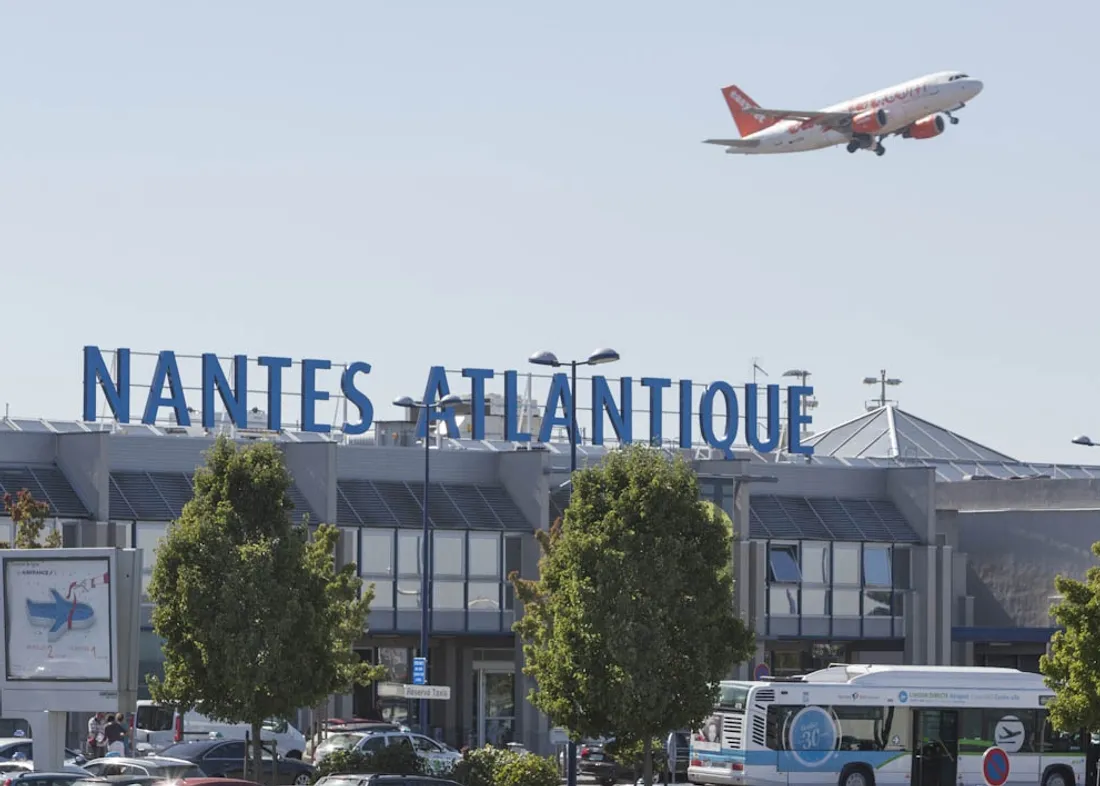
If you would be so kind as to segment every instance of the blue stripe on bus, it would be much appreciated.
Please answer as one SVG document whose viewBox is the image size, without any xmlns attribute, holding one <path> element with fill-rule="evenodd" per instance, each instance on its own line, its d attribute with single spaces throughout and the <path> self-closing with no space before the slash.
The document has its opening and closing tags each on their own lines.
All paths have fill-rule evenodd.
<svg viewBox="0 0 1100 786">
<path fill-rule="evenodd" d="M 691 751 L 691 760 L 700 762 L 703 767 L 724 766 L 727 770 L 730 763 L 739 762 L 745 766 L 764 766 L 774 768 L 780 772 L 838 772 L 849 763 L 865 763 L 876 769 L 900 757 L 909 755 L 908 751 L 806 751 L 802 752 L 757 750 L 749 751 L 725 749 L 719 751 Z"/>
</svg>

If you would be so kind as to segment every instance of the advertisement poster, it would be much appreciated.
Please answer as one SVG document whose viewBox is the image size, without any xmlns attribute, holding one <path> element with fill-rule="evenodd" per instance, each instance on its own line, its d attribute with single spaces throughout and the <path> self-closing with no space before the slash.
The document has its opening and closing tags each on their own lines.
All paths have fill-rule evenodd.
<svg viewBox="0 0 1100 786">
<path fill-rule="evenodd" d="M 35 681 L 112 681 L 111 629 L 114 622 L 111 612 L 110 562 L 105 558 L 51 558 L 42 560 L 12 559 L 4 561 L 5 634 L 7 679 Z"/>
</svg>

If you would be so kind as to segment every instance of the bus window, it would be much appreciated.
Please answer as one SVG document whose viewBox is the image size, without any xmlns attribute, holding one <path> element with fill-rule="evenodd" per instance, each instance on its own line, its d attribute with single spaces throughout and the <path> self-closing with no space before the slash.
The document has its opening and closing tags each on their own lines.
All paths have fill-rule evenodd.
<svg viewBox="0 0 1100 786">
<path fill-rule="evenodd" d="M 1043 734 L 1041 744 L 1041 751 L 1045 753 L 1079 753 L 1084 751 L 1083 738 L 1083 732 L 1062 732 L 1054 729 L 1044 711 L 1043 716 Z"/>
</svg>

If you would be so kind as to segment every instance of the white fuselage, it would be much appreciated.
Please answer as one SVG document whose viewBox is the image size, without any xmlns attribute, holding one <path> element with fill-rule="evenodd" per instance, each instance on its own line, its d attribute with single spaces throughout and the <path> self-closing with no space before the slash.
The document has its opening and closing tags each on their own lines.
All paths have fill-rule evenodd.
<svg viewBox="0 0 1100 786">
<path fill-rule="evenodd" d="M 980 92 L 983 86 L 978 80 L 968 78 L 949 81 L 949 74 L 938 74 L 923 77 L 826 107 L 822 112 L 850 112 L 855 113 L 884 109 L 887 113 L 887 125 L 875 132 L 875 136 L 885 136 L 901 130 L 921 119 L 940 112 L 949 112 L 960 108 Z M 746 139 L 759 140 L 760 144 L 757 148 L 729 149 L 730 153 L 760 154 L 808 151 L 848 143 L 852 136 L 808 121 L 798 120 L 782 120 L 774 125 L 750 135 Z"/>
</svg>

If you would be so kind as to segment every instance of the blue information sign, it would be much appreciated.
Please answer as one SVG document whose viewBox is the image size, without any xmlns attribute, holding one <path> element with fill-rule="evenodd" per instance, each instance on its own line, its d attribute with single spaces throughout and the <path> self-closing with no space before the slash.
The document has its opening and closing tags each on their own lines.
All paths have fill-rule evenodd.
<svg viewBox="0 0 1100 786">
<path fill-rule="evenodd" d="M 417 685 L 423 685 L 427 684 L 427 659 L 423 657 L 413 657 L 412 674 L 412 684 Z"/>
</svg>

